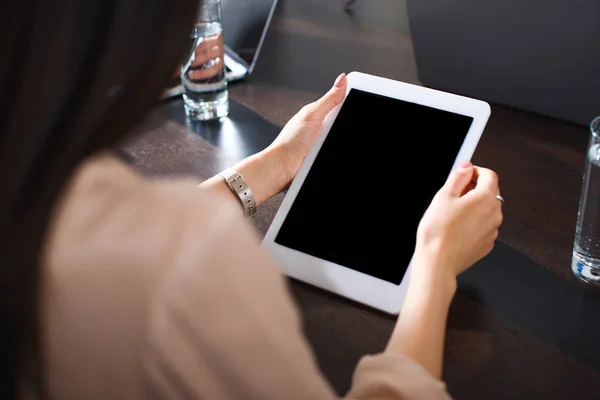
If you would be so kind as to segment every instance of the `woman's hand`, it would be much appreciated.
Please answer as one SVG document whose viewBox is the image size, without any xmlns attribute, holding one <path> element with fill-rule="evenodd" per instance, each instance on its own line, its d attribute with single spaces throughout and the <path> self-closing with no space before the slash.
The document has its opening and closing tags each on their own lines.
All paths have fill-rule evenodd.
<svg viewBox="0 0 600 400">
<path fill-rule="evenodd" d="M 469 162 L 455 170 L 435 196 L 420 222 L 417 234 L 417 243 L 411 264 L 410 282 L 400 315 L 386 351 L 392 354 L 403 354 L 421 365 L 435 378 L 441 378 L 444 340 L 448 311 L 456 289 L 456 276 L 492 251 L 503 217 L 501 203 L 495 196 L 499 194 L 498 179 L 495 173 L 488 169 L 474 166 Z"/>
<path fill-rule="evenodd" d="M 217 75 L 224 67 L 224 45 L 222 32 L 215 35 L 206 37 L 202 39 L 191 54 L 187 71 L 187 78 L 191 80 L 204 80 L 209 79 Z M 179 82 L 182 70 L 182 66 L 178 65 L 172 77 Z M 210 66 L 205 65 L 210 62 Z"/>
<path fill-rule="evenodd" d="M 222 32 L 218 34 L 202 38 L 201 42 L 194 49 L 188 70 L 184 72 L 190 80 L 194 81 L 207 80 L 212 78 L 219 74 L 224 69 L 224 45 Z"/>
<path fill-rule="evenodd" d="M 308 151 L 314 143 L 320 131 L 324 119 L 332 109 L 343 101 L 346 92 L 347 80 L 345 74 L 341 74 L 336 80 L 332 88 L 323 96 L 314 102 L 308 104 L 301 109 L 295 116 L 290 119 L 276 139 L 269 147 L 280 159 L 281 166 L 285 172 L 288 185 L 295 176 Z"/>
<path fill-rule="evenodd" d="M 426 264 L 436 271 L 422 271 L 428 275 L 448 276 L 452 279 L 485 256 L 492 250 L 499 228 L 503 221 L 502 204 L 495 196 L 499 194 L 498 177 L 492 170 L 475 166 L 468 162 L 455 170 L 435 196 L 420 222 L 418 230 L 415 256 L 432 258 L 436 261 Z"/>
<path fill-rule="evenodd" d="M 265 149 L 244 159 L 232 167 L 243 176 L 252 191 L 258 206 L 287 187 L 295 176 L 308 151 L 315 141 L 321 129 L 322 124 L 327 114 L 344 99 L 347 82 L 345 74 L 341 74 L 336 80 L 334 86 L 321 98 L 305 106 L 293 117 L 289 121 L 275 140 Z M 221 192 L 225 197 L 229 197 L 233 201 L 239 201 L 231 192 L 221 176 L 216 175 L 202 183 L 201 187 Z"/>
</svg>

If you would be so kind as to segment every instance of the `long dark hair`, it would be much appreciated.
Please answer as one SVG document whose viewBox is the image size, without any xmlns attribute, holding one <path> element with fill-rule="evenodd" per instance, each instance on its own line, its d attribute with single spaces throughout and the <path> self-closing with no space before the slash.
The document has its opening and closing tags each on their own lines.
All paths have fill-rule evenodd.
<svg viewBox="0 0 600 400">
<path fill-rule="evenodd" d="M 190 35 L 199 0 L 2 0 L 0 11 L 0 399 L 16 398 L 16 383 L 21 373 L 22 360 L 31 356 L 40 364 L 40 353 L 37 346 L 37 308 L 41 253 L 52 208 L 62 188 L 78 164 L 87 157 L 99 151 L 116 147 L 153 106 L 175 70 Z"/>
</svg>

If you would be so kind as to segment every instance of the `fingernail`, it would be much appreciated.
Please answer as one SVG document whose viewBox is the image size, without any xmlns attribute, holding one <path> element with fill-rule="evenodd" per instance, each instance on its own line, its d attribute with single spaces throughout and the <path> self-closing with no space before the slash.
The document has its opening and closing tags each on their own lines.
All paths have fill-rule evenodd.
<svg viewBox="0 0 600 400">
<path fill-rule="evenodd" d="M 470 160 L 467 160 L 462 163 L 461 162 L 460 168 L 464 168 L 464 169 L 468 168 L 472 166 L 472 164 Z"/>
<path fill-rule="evenodd" d="M 345 81 L 346 77 L 345 73 L 341 73 L 336 79 L 334 85 L 334 87 L 338 88 L 342 87 Z"/>
</svg>

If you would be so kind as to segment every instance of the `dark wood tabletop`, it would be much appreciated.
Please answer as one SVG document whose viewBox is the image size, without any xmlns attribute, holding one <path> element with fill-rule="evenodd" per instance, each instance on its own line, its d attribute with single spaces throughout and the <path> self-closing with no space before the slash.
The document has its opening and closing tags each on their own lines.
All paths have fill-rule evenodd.
<svg viewBox="0 0 600 400">
<path fill-rule="evenodd" d="M 492 115 L 472 161 L 494 170 L 499 174 L 505 217 L 497 243 L 492 253 L 459 278 L 459 290 L 451 307 L 446 338 L 444 378 L 454 399 L 600 399 L 600 297 L 595 290 L 577 283 L 571 272 L 571 257 L 588 133 L 586 127 L 492 104 Z M 255 72 L 247 79 L 230 85 L 231 113 L 227 120 L 205 124 L 187 122 L 180 98 L 162 102 L 140 128 L 141 136 L 127 149 L 136 167 L 144 174 L 160 177 L 193 176 L 201 181 L 269 144 L 292 115 L 328 90 L 339 72 L 360 71 L 420 85 L 404 0 L 368 0 L 355 2 L 351 11 L 344 11 L 344 0 L 280 0 Z M 301 311 L 307 337 L 312 346 L 322 371 L 340 395 L 350 387 L 353 369 L 361 356 L 383 350 L 395 319 L 302 283 L 291 281 L 293 295 Z M 282 199 L 282 193 L 263 205 L 253 223 L 260 235 L 265 233 Z M 385 146 L 386 136 L 395 132 L 376 132 L 364 140 L 378 140 Z M 420 163 L 427 165 L 428 159 L 423 155 Z"/>
</svg>

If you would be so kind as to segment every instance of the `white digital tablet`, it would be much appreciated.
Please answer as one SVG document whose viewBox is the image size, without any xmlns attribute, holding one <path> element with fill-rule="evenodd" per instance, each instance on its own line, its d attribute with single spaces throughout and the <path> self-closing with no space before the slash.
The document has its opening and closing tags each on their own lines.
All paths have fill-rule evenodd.
<svg viewBox="0 0 600 400">
<path fill-rule="evenodd" d="M 358 72 L 353 72 L 347 75 L 348 85 L 345 100 L 326 117 L 319 137 L 307 155 L 285 196 L 263 240 L 262 246 L 275 258 L 286 275 L 390 314 L 398 314 L 401 309 L 409 278 L 411 260 L 415 245 L 418 224 L 435 193 L 442 187 L 451 171 L 459 164 L 471 159 L 490 115 L 490 105 L 482 101 Z"/>
</svg>

